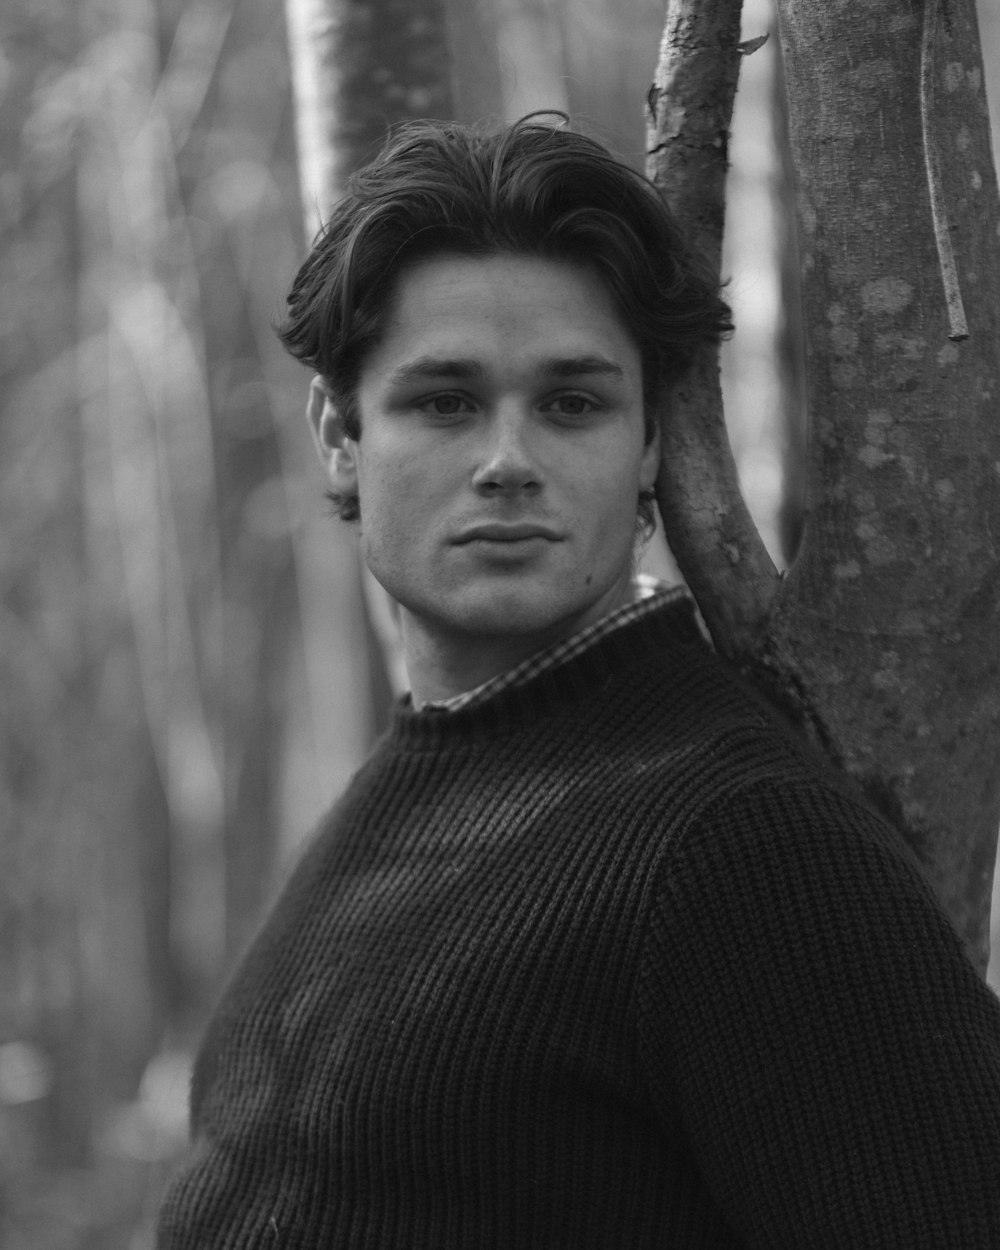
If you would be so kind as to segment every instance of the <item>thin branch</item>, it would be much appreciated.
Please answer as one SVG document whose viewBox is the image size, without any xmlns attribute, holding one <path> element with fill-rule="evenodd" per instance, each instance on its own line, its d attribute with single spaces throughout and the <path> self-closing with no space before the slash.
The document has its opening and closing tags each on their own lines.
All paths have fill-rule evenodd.
<svg viewBox="0 0 1000 1250">
<path fill-rule="evenodd" d="M 925 0 L 921 49 L 920 86 L 920 107 L 923 147 L 934 232 L 949 321 L 949 340 L 960 341 L 967 339 L 969 334 L 957 270 L 945 201 L 941 163 L 934 127 L 934 68 L 939 0 Z"/>
<path fill-rule="evenodd" d="M 675 388 L 661 422 L 663 452 L 657 494 L 667 540 L 719 650 L 737 661 L 752 651 L 781 582 L 743 499 L 724 419 L 716 349 L 704 351 L 688 374 Z M 648 95 L 647 174 L 663 193 L 687 235 L 718 272 L 721 258 L 728 137 L 741 55 L 753 50 L 752 43 L 739 44 L 740 0 L 707 6 L 695 0 L 675 0 L 669 7 L 654 83 Z"/>
</svg>

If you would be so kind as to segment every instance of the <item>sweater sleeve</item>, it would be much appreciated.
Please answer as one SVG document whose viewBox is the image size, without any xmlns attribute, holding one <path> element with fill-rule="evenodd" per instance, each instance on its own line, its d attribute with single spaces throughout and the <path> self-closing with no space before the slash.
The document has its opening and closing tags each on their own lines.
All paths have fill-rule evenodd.
<svg viewBox="0 0 1000 1250">
<path fill-rule="evenodd" d="M 719 1206 L 750 1247 L 977 1250 L 1000 1246 L 1000 1003 L 975 973 L 925 882 L 888 829 L 861 805 L 838 793 L 806 784 L 758 784 L 715 804 L 684 837 L 663 869 L 648 931 L 637 996 L 642 1061 L 663 1123 L 677 1124 Z"/>
</svg>

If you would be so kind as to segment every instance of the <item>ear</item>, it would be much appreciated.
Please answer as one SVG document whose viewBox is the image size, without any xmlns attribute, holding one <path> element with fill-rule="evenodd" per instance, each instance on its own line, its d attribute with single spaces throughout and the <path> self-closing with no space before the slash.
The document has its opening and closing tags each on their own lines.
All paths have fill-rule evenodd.
<svg viewBox="0 0 1000 1250">
<path fill-rule="evenodd" d="M 335 404 L 323 379 L 317 375 L 312 379 L 306 415 L 319 456 L 324 465 L 332 489 L 339 495 L 357 494 L 357 475 L 356 444 L 344 431 L 341 413 Z"/>
<path fill-rule="evenodd" d="M 653 436 L 644 448 L 640 468 L 639 484 L 641 490 L 648 490 L 653 488 L 659 471 L 661 452 L 661 444 L 659 428 L 657 424 Z"/>
</svg>

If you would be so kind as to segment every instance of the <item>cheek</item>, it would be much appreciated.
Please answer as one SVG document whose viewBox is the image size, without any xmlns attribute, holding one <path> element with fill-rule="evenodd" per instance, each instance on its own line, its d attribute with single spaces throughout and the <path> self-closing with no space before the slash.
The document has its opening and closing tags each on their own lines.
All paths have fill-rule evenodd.
<svg viewBox="0 0 1000 1250">
<path fill-rule="evenodd" d="M 429 493 L 430 481 L 412 460 L 402 462 L 398 465 L 382 463 L 367 466 L 366 471 L 359 476 L 360 536 L 363 556 L 372 567 L 402 567 L 409 563 L 426 538 L 433 533 L 437 510 Z"/>
<path fill-rule="evenodd" d="M 640 465 L 630 459 L 626 464 L 614 465 L 613 461 L 607 464 L 604 472 L 598 475 L 592 474 L 585 490 L 579 492 L 580 504 L 592 513 L 599 513 L 611 521 L 634 512 L 642 485 Z"/>
<path fill-rule="evenodd" d="M 589 489 L 581 491 L 576 495 L 574 510 L 579 526 L 578 533 L 588 535 L 590 549 L 596 553 L 596 559 L 613 564 L 631 555 L 634 546 L 639 499 L 639 493 L 642 488 L 636 465 L 631 462 L 619 472 L 591 482 Z"/>
<path fill-rule="evenodd" d="M 363 502 L 366 492 L 388 511 L 416 510 L 447 494 L 455 479 L 456 470 L 448 448 L 439 449 L 422 439 L 402 437 L 382 440 L 373 444 L 359 461 L 359 491 Z"/>
<path fill-rule="evenodd" d="M 358 487 L 362 516 L 368 515 L 375 524 L 382 526 L 412 506 L 415 476 L 411 460 L 400 454 L 391 455 L 384 452 L 375 455 L 374 450 L 359 462 Z"/>
</svg>

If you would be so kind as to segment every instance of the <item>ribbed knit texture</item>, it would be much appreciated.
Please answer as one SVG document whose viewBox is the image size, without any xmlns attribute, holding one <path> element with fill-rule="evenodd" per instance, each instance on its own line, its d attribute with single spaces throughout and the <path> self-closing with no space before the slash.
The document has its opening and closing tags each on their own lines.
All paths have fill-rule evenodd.
<svg viewBox="0 0 1000 1250">
<path fill-rule="evenodd" d="M 212 1020 L 196 1065 L 192 1099 L 194 1148 L 161 1209 L 160 1250 L 674 1250 L 1000 1247 L 1000 1005 L 974 974 L 918 872 L 887 828 L 840 781 L 811 760 L 700 641 L 687 604 L 671 605 L 619 630 L 562 666 L 465 712 L 398 710 L 393 726 L 321 828 Z"/>
</svg>

